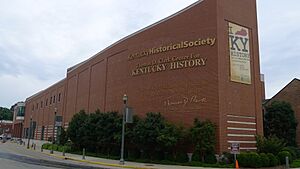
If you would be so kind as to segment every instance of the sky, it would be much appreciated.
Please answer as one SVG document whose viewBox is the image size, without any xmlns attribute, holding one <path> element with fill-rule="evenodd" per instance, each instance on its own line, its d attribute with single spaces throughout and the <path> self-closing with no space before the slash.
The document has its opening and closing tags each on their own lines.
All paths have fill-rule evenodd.
<svg viewBox="0 0 300 169">
<path fill-rule="evenodd" d="M 118 40 L 168 16 L 197 1 L 198 0 L 153 0 L 149 1 L 133 0 L 124 1 L 116 0 L 38 0 L 0 0 L 0 106 L 9 108 L 18 101 L 24 101 L 28 97 L 50 86 L 65 77 L 67 68 L 87 59 Z M 258 16 L 261 71 L 265 76 L 266 97 L 270 98 L 294 78 L 300 78 L 300 70 L 299 66 L 300 60 L 300 21 L 299 0 L 289 0 L 285 2 L 281 0 L 257 0 Z"/>
</svg>

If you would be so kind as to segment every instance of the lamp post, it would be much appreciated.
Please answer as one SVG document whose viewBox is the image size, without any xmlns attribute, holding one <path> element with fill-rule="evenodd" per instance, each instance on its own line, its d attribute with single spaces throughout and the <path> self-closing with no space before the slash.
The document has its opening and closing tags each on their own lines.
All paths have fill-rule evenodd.
<svg viewBox="0 0 300 169">
<path fill-rule="evenodd" d="M 30 118 L 29 131 L 28 136 L 27 149 L 29 149 L 30 139 L 31 135 L 32 121 L 32 116 L 31 114 Z"/>
<path fill-rule="evenodd" d="M 55 137 L 54 139 L 55 131 L 55 127 L 56 119 L 57 109 L 55 106 L 54 113 L 54 121 L 53 125 L 52 140 L 52 145 L 51 149 L 50 154 L 53 154 L 53 149 L 55 142 Z"/>
<path fill-rule="evenodd" d="M 125 122 L 126 112 L 128 97 L 125 93 L 123 96 L 124 108 L 123 112 L 122 125 L 122 134 L 121 149 L 121 153 L 120 164 L 123 165 L 124 165 L 124 146 L 125 130 Z"/>
</svg>

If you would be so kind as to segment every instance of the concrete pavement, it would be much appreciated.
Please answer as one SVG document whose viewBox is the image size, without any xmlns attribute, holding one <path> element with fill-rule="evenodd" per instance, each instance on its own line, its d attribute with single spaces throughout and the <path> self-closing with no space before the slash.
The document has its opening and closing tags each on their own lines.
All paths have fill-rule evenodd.
<svg viewBox="0 0 300 169">
<path fill-rule="evenodd" d="M 188 166 L 168 165 L 164 165 L 147 163 L 127 162 L 125 162 L 125 165 L 119 165 L 119 160 L 115 160 L 109 159 L 99 158 L 95 157 L 85 156 L 85 160 L 82 159 L 82 155 L 71 154 L 67 153 L 63 157 L 61 152 L 53 152 L 55 153 L 51 155 L 49 150 L 44 150 L 44 154 L 45 153 L 58 158 L 63 158 L 76 161 L 83 162 L 91 164 L 97 164 L 101 166 L 106 166 L 110 167 L 123 168 L 142 169 L 203 169 L 203 167 L 192 167 Z M 213 169 L 215 168 L 211 168 L 209 169 Z"/>
<path fill-rule="evenodd" d="M 58 169 L 56 168 L 65 169 L 105 169 L 109 168 L 107 167 L 94 166 L 86 163 L 82 163 L 70 160 L 65 160 L 50 156 L 46 154 L 39 152 L 31 150 L 26 149 L 24 146 L 22 146 L 8 142 L 4 143 L 0 143 L 0 169 L 21 169 L 19 168 L 26 169 Z"/>
<path fill-rule="evenodd" d="M 54 154 L 50 154 L 50 150 L 43 150 L 43 154 L 47 154 L 47 155 L 61 159 L 71 160 L 79 162 L 93 165 L 104 166 L 111 168 L 123 168 L 142 169 L 204 169 L 204 167 L 194 167 L 188 166 L 168 165 L 164 165 L 147 163 L 129 162 L 125 162 L 125 165 L 119 165 L 119 160 L 106 159 L 102 158 L 87 156 L 85 156 L 85 160 L 82 159 L 82 155 L 71 154 L 69 153 L 65 153 L 65 156 L 62 156 L 62 154 L 63 153 L 54 151 Z M 43 142 L 33 140 L 32 142 L 36 144 L 36 152 L 40 152 L 41 149 L 40 149 Z M 215 168 L 209 168 L 212 169 L 217 169 Z M 25 145 L 24 148 L 26 147 Z"/>
</svg>

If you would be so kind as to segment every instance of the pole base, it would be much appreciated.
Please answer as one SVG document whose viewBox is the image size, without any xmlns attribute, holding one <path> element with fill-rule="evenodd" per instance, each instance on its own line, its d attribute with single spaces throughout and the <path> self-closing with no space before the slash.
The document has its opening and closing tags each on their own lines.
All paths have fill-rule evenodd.
<svg viewBox="0 0 300 169">
<path fill-rule="evenodd" d="M 122 165 L 126 164 L 125 163 L 124 159 L 120 159 L 120 160 L 119 164 Z"/>
</svg>

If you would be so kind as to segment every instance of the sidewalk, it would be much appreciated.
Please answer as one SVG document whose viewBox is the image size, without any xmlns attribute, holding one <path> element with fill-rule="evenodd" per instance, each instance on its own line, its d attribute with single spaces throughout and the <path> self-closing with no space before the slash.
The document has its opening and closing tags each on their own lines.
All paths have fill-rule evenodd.
<svg viewBox="0 0 300 169">
<path fill-rule="evenodd" d="M 82 155 L 73 154 L 67 153 L 66 152 L 64 157 L 61 152 L 54 151 L 54 153 L 50 155 L 50 150 L 43 150 L 43 153 L 56 158 L 75 161 L 82 163 L 92 164 L 94 165 L 115 168 L 121 168 L 142 169 L 218 169 L 216 168 L 193 167 L 189 166 L 169 165 L 164 165 L 147 163 L 129 162 L 125 161 L 125 165 L 121 165 L 119 164 L 119 160 L 106 159 L 102 158 L 87 156 L 85 156 L 85 160 L 82 159 Z M 42 144 L 45 143 L 37 140 L 32 140 L 31 143 L 35 143 L 36 145 L 36 150 L 34 151 L 40 152 Z M 26 142 L 27 144 L 27 140 L 23 140 Z"/>
<path fill-rule="evenodd" d="M 205 169 L 202 167 L 180 166 L 176 165 L 164 165 L 156 164 L 144 163 L 130 162 L 126 162 L 125 160 L 125 165 L 121 165 L 119 164 L 119 160 L 115 160 L 100 158 L 88 156 L 85 156 L 85 160 L 82 159 L 82 155 L 71 154 L 69 153 L 65 153 L 65 156 L 62 156 L 62 152 L 58 152 L 54 151 L 53 155 L 52 153 L 51 155 L 49 150 L 44 150 L 43 153 L 47 154 L 54 157 L 63 159 L 70 160 L 87 163 L 92 164 L 96 164 L 96 165 L 112 167 L 117 168 L 122 168 L 141 169 Z M 217 169 L 215 168 L 205 168 L 208 169 Z"/>
</svg>

